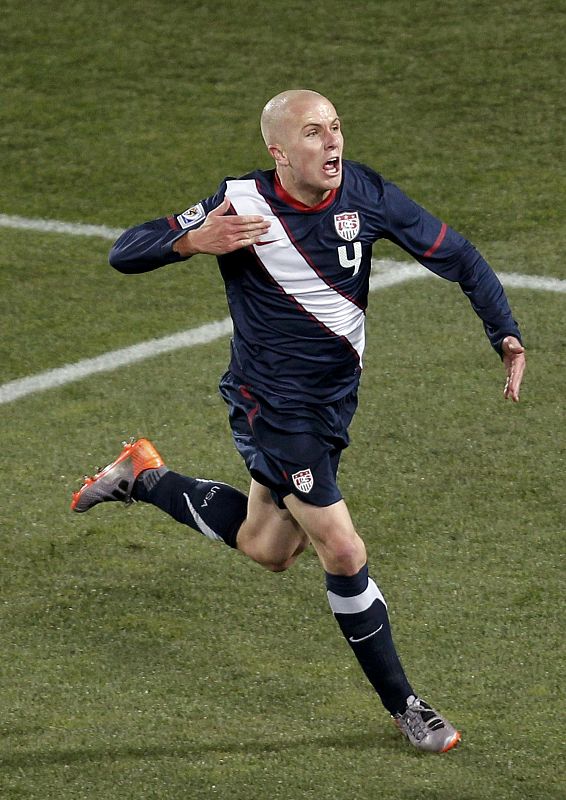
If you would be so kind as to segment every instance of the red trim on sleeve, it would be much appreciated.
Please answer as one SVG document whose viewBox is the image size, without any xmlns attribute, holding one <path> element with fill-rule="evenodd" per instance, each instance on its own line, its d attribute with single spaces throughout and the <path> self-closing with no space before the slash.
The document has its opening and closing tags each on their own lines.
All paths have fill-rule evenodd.
<svg viewBox="0 0 566 800">
<path fill-rule="evenodd" d="M 168 218 L 167 216 L 167 221 L 170 227 L 174 230 L 180 230 L 180 226 L 175 216 L 169 216 Z"/>
<path fill-rule="evenodd" d="M 423 257 L 430 257 L 437 251 L 445 237 L 447 229 L 447 224 L 443 222 L 440 231 L 433 245 L 424 253 Z"/>
</svg>

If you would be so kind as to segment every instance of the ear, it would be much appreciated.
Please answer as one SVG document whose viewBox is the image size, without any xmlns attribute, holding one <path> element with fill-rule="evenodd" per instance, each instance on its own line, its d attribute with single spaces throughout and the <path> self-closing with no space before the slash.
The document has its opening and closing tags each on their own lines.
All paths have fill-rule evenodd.
<svg viewBox="0 0 566 800">
<path fill-rule="evenodd" d="M 286 154 L 279 146 L 275 145 L 269 145 L 268 150 L 270 154 L 275 161 L 278 166 L 286 166 L 290 163 Z"/>
</svg>

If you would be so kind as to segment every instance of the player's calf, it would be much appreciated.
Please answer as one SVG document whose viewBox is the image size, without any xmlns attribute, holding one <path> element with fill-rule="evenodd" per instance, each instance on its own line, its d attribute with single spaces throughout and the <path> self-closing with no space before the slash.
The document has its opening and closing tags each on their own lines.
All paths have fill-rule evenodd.
<svg viewBox="0 0 566 800">
<path fill-rule="evenodd" d="M 177 520 L 213 540 L 221 540 L 235 549 L 237 533 L 247 515 L 247 497 L 236 489 L 224 483 L 183 476 L 168 469 L 154 446 L 149 440 L 143 438 L 125 444 L 118 457 L 107 466 L 90 477 L 86 477 L 83 486 L 72 495 L 71 510 L 81 513 L 102 502 L 119 501 L 128 504 L 134 501 L 146 502 L 158 507 Z"/>
</svg>

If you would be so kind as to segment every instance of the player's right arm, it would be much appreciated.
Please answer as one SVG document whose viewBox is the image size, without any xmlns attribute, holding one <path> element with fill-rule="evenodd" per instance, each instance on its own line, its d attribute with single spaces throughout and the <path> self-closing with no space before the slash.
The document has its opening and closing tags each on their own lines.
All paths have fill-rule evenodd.
<svg viewBox="0 0 566 800">
<path fill-rule="evenodd" d="M 192 207 L 180 215 L 157 219 L 128 229 L 118 238 L 109 255 L 110 264 L 120 272 L 131 274 L 147 272 L 168 264 L 184 260 L 198 253 L 221 255 L 256 243 L 269 229 L 270 223 L 260 216 L 240 216 L 230 212 L 230 202 L 225 196 L 219 204 L 217 196 Z"/>
<path fill-rule="evenodd" d="M 230 201 L 226 196 L 221 204 L 216 208 L 209 212 L 203 224 L 199 228 L 188 231 L 184 236 L 176 240 L 173 245 L 173 250 L 183 257 L 189 257 L 198 253 L 221 255 L 255 244 L 269 229 L 271 223 L 261 216 L 228 214 L 230 207 Z"/>
</svg>

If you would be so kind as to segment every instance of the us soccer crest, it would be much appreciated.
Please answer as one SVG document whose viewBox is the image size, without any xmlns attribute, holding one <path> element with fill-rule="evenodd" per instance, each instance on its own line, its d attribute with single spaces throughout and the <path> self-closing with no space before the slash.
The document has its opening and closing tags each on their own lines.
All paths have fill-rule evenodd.
<svg viewBox="0 0 566 800">
<path fill-rule="evenodd" d="M 309 493 L 314 485 L 314 479 L 311 470 L 307 468 L 291 475 L 294 484 L 297 489 L 303 493 Z"/>
<path fill-rule="evenodd" d="M 335 228 L 340 237 L 347 241 L 353 241 L 358 236 L 360 229 L 359 213 L 357 212 L 346 212 L 334 215 Z"/>
</svg>

